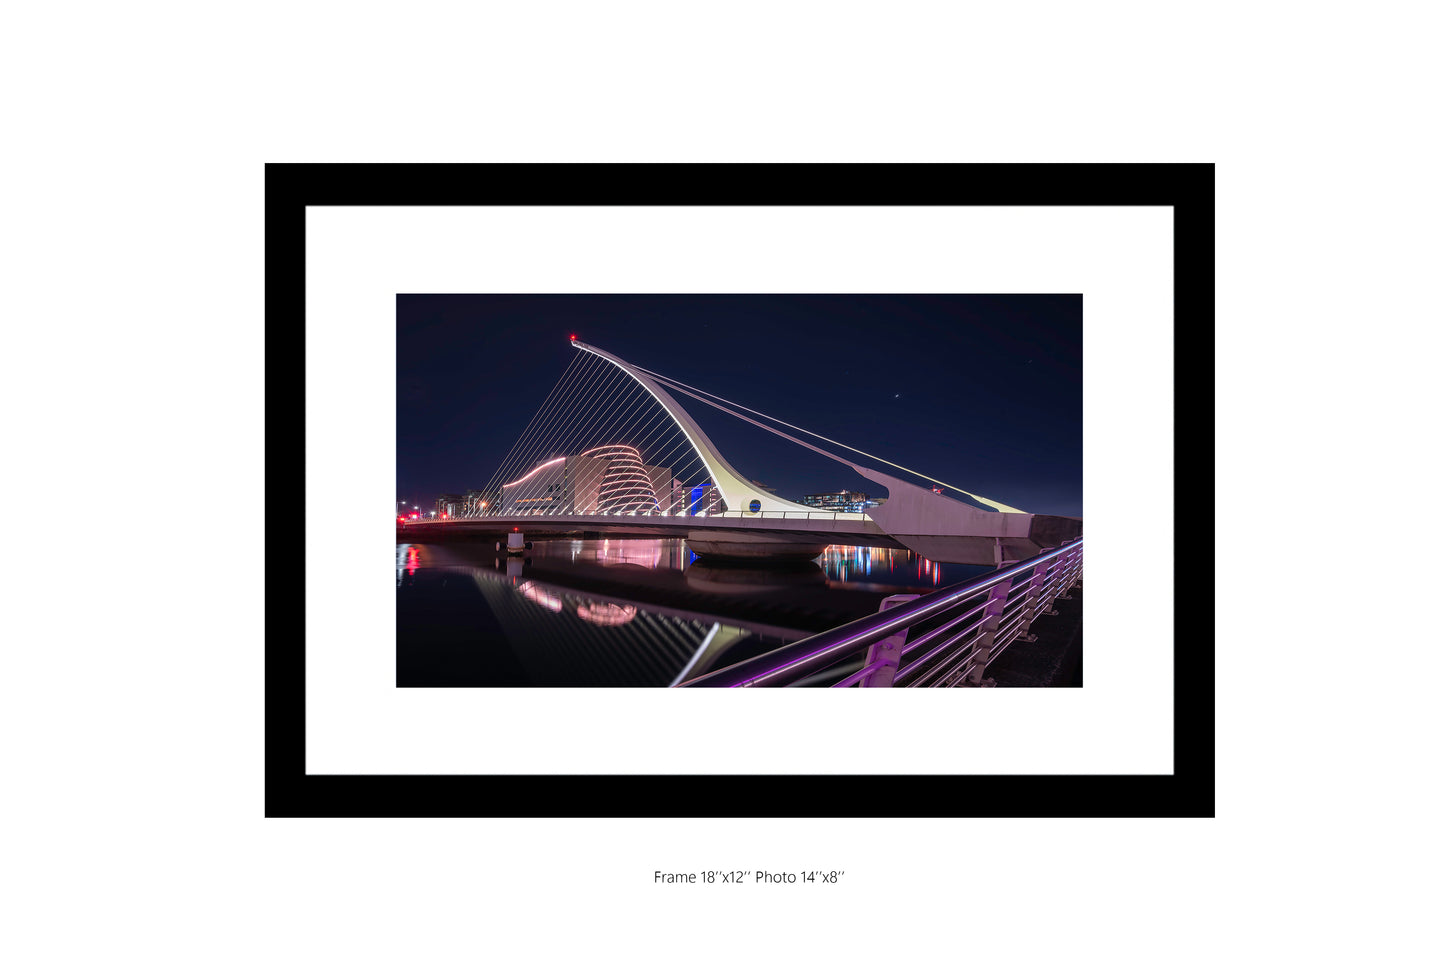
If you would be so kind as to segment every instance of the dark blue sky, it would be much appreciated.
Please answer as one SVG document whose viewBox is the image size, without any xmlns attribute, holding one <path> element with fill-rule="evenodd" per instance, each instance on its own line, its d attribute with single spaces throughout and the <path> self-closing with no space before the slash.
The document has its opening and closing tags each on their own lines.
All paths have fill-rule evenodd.
<svg viewBox="0 0 1445 973">
<path fill-rule="evenodd" d="M 439 494 L 484 487 L 574 357 L 569 335 L 635 364 L 983 495 L 1031 512 L 1081 516 L 1081 295 L 398 295 L 398 499 L 427 504 Z M 886 489 L 833 462 L 681 395 L 676 396 L 737 470 L 787 498 L 848 488 L 884 496 Z"/>
</svg>

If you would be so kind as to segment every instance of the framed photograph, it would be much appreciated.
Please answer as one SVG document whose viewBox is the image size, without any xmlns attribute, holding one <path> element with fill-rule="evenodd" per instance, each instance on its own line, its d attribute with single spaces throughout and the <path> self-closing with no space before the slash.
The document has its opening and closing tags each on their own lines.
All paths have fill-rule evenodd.
<svg viewBox="0 0 1445 973">
<path fill-rule="evenodd" d="M 656 166 L 649 165 L 267 166 L 268 495 L 271 551 L 267 655 L 267 816 L 871 817 L 875 816 L 1213 816 L 1213 498 L 1198 495 L 1213 479 L 1213 166 L 1205 165 Z M 1083 653 L 1083 578 L 1090 580 L 1088 676 Z"/>
</svg>

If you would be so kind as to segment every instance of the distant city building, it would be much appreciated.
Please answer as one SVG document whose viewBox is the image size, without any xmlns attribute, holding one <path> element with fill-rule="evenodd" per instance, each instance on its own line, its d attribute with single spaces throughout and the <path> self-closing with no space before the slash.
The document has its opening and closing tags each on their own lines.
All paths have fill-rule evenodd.
<svg viewBox="0 0 1445 973">
<path fill-rule="evenodd" d="M 496 491 L 485 491 L 470 489 L 463 494 L 460 517 L 476 517 L 485 516 L 497 510 L 500 499 L 500 493 Z"/>
<path fill-rule="evenodd" d="M 841 491 L 834 493 L 809 495 L 802 498 L 803 504 L 833 511 L 858 513 L 881 504 L 885 501 L 872 499 L 866 494 L 854 491 Z"/>
<path fill-rule="evenodd" d="M 505 514 L 536 512 L 598 514 L 660 514 L 676 511 L 683 502 L 683 489 L 669 468 L 645 465 L 638 449 L 625 445 L 594 447 L 575 455 L 559 457 L 542 463 L 520 478 L 502 486 L 498 513 Z"/>
<path fill-rule="evenodd" d="M 436 517 L 441 518 L 454 519 L 462 515 L 464 496 L 457 494 L 444 494 L 434 503 L 434 512 Z"/>
</svg>

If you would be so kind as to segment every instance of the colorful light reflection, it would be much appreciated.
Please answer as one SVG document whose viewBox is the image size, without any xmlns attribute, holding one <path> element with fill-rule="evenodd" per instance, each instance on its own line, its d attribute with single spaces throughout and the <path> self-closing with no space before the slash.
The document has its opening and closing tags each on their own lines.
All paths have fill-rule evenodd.
<svg viewBox="0 0 1445 973">
<path fill-rule="evenodd" d="M 862 580 L 876 574 L 882 579 L 897 579 L 896 569 L 901 569 L 911 561 L 917 561 L 916 576 L 919 580 L 937 586 L 942 582 L 942 565 L 909 552 L 891 548 L 833 545 L 826 548 L 819 561 L 830 579 L 839 581 Z"/>
<path fill-rule="evenodd" d="M 830 578 L 843 581 L 870 575 L 876 563 L 880 570 L 893 571 L 896 551 L 890 548 L 830 545 L 821 556 L 821 563 Z"/>
<path fill-rule="evenodd" d="M 600 549 L 596 550 L 595 561 L 605 564 L 634 564 L 650 568 L 657 568 L 661 560 L 661 545 L 654 539 L 604 539 Z"/>
</svg>

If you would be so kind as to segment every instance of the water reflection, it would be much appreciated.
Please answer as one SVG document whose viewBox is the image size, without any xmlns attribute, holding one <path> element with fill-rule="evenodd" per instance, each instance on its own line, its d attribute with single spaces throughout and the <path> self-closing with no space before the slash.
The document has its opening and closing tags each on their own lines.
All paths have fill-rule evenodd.
<svg viewBox="0 0 1445 973">
<path fill-rule="evenodd" d="M 634 606 L 600 602 L 584 602 L 578 604 L 576 610 L 579 618 L 592 624 L 602 626 L 614 626 L 627 624 L 636 617 L 638 609 Z"/>
<path fill-rule="evenodd" d="M 668 686 L 704 673 L 734 647 L 745 646 L 744 658 L 808 634 L 789 631 L 785 637 L 765 637 L 751 629 L 707 616 L 642 607 L 619 599 L 602 599 L 574 590 L 529 579 L 514 582 L 518 572 L 526 572 L 522 558 L 509 558 L 506 573 L 474 567 L 452 567 L 448 573 L 468 576 L 482 595 L 517 663 L 526 671 L 533 686 Z"/>
<path fill-rule="evenodd" d="M 832 545 L 811 562 L 803 562 L 800 570 L 797 562 L 724 562 L 704 558 L 699 560 L 680 538 L 644 538 L 614 539 L 605 537 L 591 540 L 536 540 L 536 553 L 547 558 L 564 557 L 568 563 L 639 567 L 655 572 L 686 572 L 691 587 L 693 579 L 742 584 L 796 584 L 805 578 L 816 577 L 837 583 L 868 582 L 923 587 L 937 587 L 957 582 L 992 569 L 980 566 L 939 563 L 899 548 Z M 693 573 L 699 568 L 708 568 L 707 572 Z"/>
<path fill-rule="evenodd" d="M 731 563 L 693 558 L 682 539 L 538 539 L 528 556 L 497 557 L 493 545 L 397 544 L 397 680 L 401 686 L 667 686 L 879 610 L 880 599 L 889 593 L 926 591 L 989 569 L 930 562 L 900 549 L 832 546 L 814 561 L 799 563 Z"/>
<path fill-rule="evenodd" d="M 572 562 L 593 562 L 601 564 L 630 564 L 652 569 L 679 569 L 684 566 L 683 549 L 680 539 L 622 539 L 603 538 L 593 541 L 576 540 L 564 542 L 545 542 L 551 544 L 565 543 Z"/>
<path fill-rule="evenodd" d="M 401 585 L 404 571 L 409 575 L 414 575 L 419 565 L 419 550 L 417 545 L 405 544 L 398 544 L 397 549 L 397 558 L 396 567 L 398 588 Z"/>
<path fill-rule="evenodd" d="M 702 559 L 689 564 L 684 573 L 689 588 L 701 591 L 735 594 L 798 587 L 826 585 L 828 577 L 823 567 L 812 561 L 753 566 L 742 563 L 712 562 Z"/>
<path fill-rule="evenodd" d="M 875 561 L 883 573 L 891 575 L 896 571 L 898 562 L 906 562 L 915 557 L 908 551 L 896 551 L 892 548 L 830 545 L 819 558 L 830 577 L 844 582 L 852 578 L 865 578 L 873 573 Z"/>
<path fill-rule="evenodd" d="M 532 581 L 525 581 L 516 585 L 516 589 L 522 596 L 552 612 L 560 612 L 563 606 L 562 600 L 558 597 L 549 593 Z M 520 570 L 514 576 L 509 570 L 509 577 L 520 577 Z M 520 569 L 521 565 L 518 561 L 515 565 Z M 509 562 L 509 569 L 513 563 Z"/>
<path fill-rule="evenodd" d="M 906 550 L 892 548 L 833 545 L 825 549 L 819 560 L 829 578 L 842 582 L 863 580 L 934 587 L 950 585 L 993 570 L 990 566 L 939 563 Z"/>
</svg>

